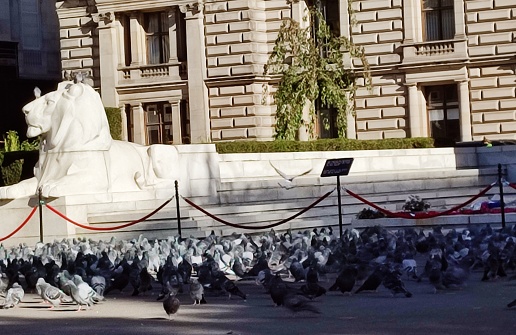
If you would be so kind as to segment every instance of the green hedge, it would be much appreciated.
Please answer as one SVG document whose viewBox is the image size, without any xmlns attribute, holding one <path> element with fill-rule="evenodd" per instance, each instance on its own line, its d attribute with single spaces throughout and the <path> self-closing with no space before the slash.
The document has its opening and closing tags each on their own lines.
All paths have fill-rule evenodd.
<svg viewBox="0 0 516 335">
<path fill-rule="evenodd" d="M 113 139 L 117 140 L 121 140 L 122 138 L 122 121 L 120 111 L 120 109 L 115 107 L 105 107 L 105 109 L 108 121 L 110 128 L 110 132 Z"/>
<path fill-rule="evenodd" d="M 365 140 L 341 139 L 323 139 L 311 141 L 266 141 L 268 142 L 252 141 L 219 142 L 215 143 L 217 152 L 222 154 L 227 153 L 254 153 L 277 152 L 291 152 L 314 151 L 342 151 L 365 150 L 398 149 L 425 148 L 434 148 L 434 141 L 432 138 L 403 138 L 399 139 Z"/>
</svg>

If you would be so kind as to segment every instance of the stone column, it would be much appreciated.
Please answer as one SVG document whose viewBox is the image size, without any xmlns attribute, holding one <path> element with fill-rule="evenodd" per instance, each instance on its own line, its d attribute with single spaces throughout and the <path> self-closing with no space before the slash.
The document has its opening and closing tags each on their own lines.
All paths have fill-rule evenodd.
<svg viewBox="0 0 516 335">
<path fill-rule="evenodd" d="M 110 107 L 118 106 L 119 102 L 116 87 L 118 83 L 118 52 L 119 48 L 116 27 L 114 23 L 114 13 L 108 12 L 106 13 L 98 13 L 92 14 L 93 21 L 98 23 L 99 49 L 100 82 L 100 91 L 103 102 L 105 106 Z"/>
<path fill-rule="evenodd" d="M 465 39 L 466 37 L 466 30 L 465 17 L 463 0 L 454 0 L 454 11 L 455 17 L 454 15 L 455 29 L 455 39 Z"/>
<path fill-rule="evenodd" d="M 464 80 L 459 83 L 459 97 L 460 119 L 461 141 L 472 141 L 471 118 L 470 106 L 469 87 L 469 80 Z"/>
<path fill-rule="evenodd" d="M 145 42 L 145 38 L 141 24 L 143 20 L 143 15 L 138 12 L 131 12 L 130 15 L 130 21 L 131 55 L 131 60 L 132 58 L 131 66 L 137 66 L 145 64 L 146 54 Z"/>
<path fill-rule="evenodd" d="M 403 18 L 404 34 L 404 38 L 403 43 L 413 43 L 419 41 L 418 36 L 419 35 L 417 29 L 418 25 L 416 21 L 418 16 L 417 14 L 421 15 L 421 13 L 417 12 L 417 8 L 416 4 L 414 0 L 403 0 Z"/>
<path fill-rule="evenodd" d="M 206 73 L 205 41 L 203 19 L 204 17 L 202 3 L 197 1 L 192 3 L 184 5 L 180 5 L 181 12 L 186 14 L 187 55 L 188 90 L 191 127 L 191 143 L 204 143 L 211 142 L 208 94 L 208 90 L 205 83 Z"/>
<path fill-rule="evenodd" d="M 173 140 L 173 145 L 182 144 L 181 122 L 180 100 L 175 100 L 177 101 L 168 101 L 171 105 L 172 113 L 172 124 Z"/>
<path fill-rule="evenodd" d="M 346 138 L 351 139 L 356 139 L 357 137 L 356 122 L 356 111 L 354 110 L 356 107 L 354 98 L 352 98 L 348 91 L 347 95 L 348 107 L 346 115 L 347 121 Z"/>
<path fill-rule="evenodd" d="M 177 20 L 179 19 L 178 14 L 176 7 L 169 9 L 168 14 L 169 30 L 169 58 L 168 63 L 170 64 L 169 69 L 169 74 L 172 78 L 176 79 L 180 79 L 179 71 L 178 58 L 177 42 L 178 38 L 177 34 L 178 32 L 177 28 L 178 24 Z"/>
<path fill-rule="evenodd" d="M 177 28 L 177 20 L 179 19 L 177 14 L 176 7 L 168 9 L 169 35 L 169 44 L 170 54 L 169 63 L 178 63 L 177 48 L 177 39 L 178 41 L 177 33 L 178 29 Z"/>
<path fill-rule="evenodd" d="M 133 142 L 139 144 L 146 145 L 146 139 L 145 118 L 145 114 L 141 102 L 136 105 L 131 105 L 132 118 L 133 130 Z"/>
<path fill-rule="evenodd" d="M 120 109 L 121 121 L 121 140 L 126 141 L 128 141 L 129 137 L 128 135 L 127 118 L 126 110 L 125 105 L 122 105 L 118 108 Z"/>
<path fill-rule="evenodd" d="M 422 137 L 423 133 L 422 120 L 419 99 L 419 95 L 418 91 L 417 84 L 413 83 L 411 84 L 407 84 L 408 88 L 409 110 L 409 117 L 410 135 L 413 139 L 413 137 Z"/>
</svg>

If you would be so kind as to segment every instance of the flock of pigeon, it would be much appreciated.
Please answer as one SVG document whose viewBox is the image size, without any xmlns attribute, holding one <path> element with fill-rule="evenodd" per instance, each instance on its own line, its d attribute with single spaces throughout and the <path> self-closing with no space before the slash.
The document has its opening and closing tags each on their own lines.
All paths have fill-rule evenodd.
<svg viewBox="0 0 516 335">
<path fill-rule="evenodd" d="M 180 294 L 188 295 L 194 304 L 207 304 L 206 294 L 227 294 L 228 298 L 247 299 L 238 282 L 242 280 L 254 280 L 271 298 L 273 305 L 285 307 L 294 312 L 321 313 L 311 302 L 331 291 L 353 294 L 376 290 L 382 285 L 394 295 L 412 296 L 405 286 L 404 280 L 414 280 L 431 286 L 435 292 L 464 286 L 473 270 L 482 271 L 482 281 L 490 281 L 502 277 L 516 280 L 516 226 L 495 230 L 488 225 L 443 231 L 439 226 L 427 231 L 411 228 L 389 230 L 379 226 L 370 227 L 363 230 L 347 229 L 339 238 L 330 227 L 296 232 L 289 231 L 278 233 L 273 230 L 260 234 L 234 234 L 223 237 L 212 234 L 203 239 L 171 237 L 164 239 L 149 240 L 140 235 L 138 239 L 124 240 L 94 241 L 90 239 L 67 239 L 50 243 L 37 243 L 34 248 L 22 244 L 8 249 L 0 244 L 0 296 L 4 297 L 3 309 L 13 308 L 23 302 L 25 292 L 37 293 L 50 309 L 65 305 L 76 304 L 77 310 L 88 309 L 102 301 L 114 291 L 122 292 L 130 287 L 133 297 L 160 288 L 158 300 L 162 301 L 164 310 L 170 319 L 180 308 Z M 320 278 L 333 273 L 332 285 L 325 288 Z M 516 306 L 516 298 L 508 306 Z M 416 259 L 425 263 L 418 266 Z"/>
</svg>

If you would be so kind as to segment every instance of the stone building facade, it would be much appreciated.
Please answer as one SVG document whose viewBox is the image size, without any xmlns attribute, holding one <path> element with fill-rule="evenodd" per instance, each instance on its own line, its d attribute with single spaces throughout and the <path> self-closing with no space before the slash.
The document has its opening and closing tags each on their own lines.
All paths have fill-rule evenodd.
<svg viewBox="0 0 516 335">
<path fill-rule="evenodd" d="M 162 143 L 201 143 L 232 140 L 271 140 L 274 134 L 275 108 L 271 101 L 263 101 L 263 84 L 273 89 L 277 78 L 263 77 L 263 70 L 283 19 L 287 18 L 302 19 L 307 0 L 167 0 L 68 0 L 56 2 L 60 26 L 62 68 L 65 73 L 81 71 L 89 73 L 106 106 L 120 107 L 125 126 L 124 137 L 141 144 Z M 516 139 L 516 7 L 513 0 L 354 0 L 351 6 L 354 17 L 348 9 L 348 0 L 321 0 L 323 10 L 335 31 L 364 47 L 372 72 L 372 88 L 358 88 L 355 101 L 356 114 L 349 116 L 347 138 L 370 139 L 415 137 L 434 137 L 438 145 L 446 146 L 462 141 L 479 140 L 485 136 L 490 139 Z M 352 60 L 349 65 L 360 71 L 361 65 L 358 60 Z M 320 137 L 335 136 L 319 129 Z"/>
</svg>

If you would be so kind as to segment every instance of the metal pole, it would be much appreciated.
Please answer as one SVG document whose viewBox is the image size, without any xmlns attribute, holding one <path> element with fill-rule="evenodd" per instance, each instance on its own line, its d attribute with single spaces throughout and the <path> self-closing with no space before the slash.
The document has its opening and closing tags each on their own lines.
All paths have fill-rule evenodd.
<svg viewBox="0 0 516 335">
<path fill-rule="evenodd" d="M 43 223 L 42 206 L 44 203 L 44 201 L 42 199 L 42 191 L 41 187 L 39 188 L 38 189 L 38 202 L 39 220 L 40 239 L 41 244 L 42 242 L 43 244 Z"/>
<path fill-rule="evenodd" d="M 181 227 L 181 217 L 180 212 L 179 197 L 178 182 L 176 179 L 175 184 L 175 189 L 176 207 L 177 219 L 178 233 L 180 238 L 182 238 Z"/>
<path fill-rule="evenodd" d="M 504 194 L 503 190 L 504 186 L 502 180 L 502 168 L 501 164 L 498 164 L 498 179 L 499 189 L 500 199 L 501 215 L 502 229 L 505 229 L 506 224 L 505 219 L 505 213 Z"/>
<path fill-rule="evenodd" d="M 338 174 L 337 179 L 337 185 L 338 203 L 339 222 L 339 234 L 340 232 L 339 238 L 341 238 L 343 233 L 342 220 L 341 198 L 341 190 L 340 181 L 340 177 Z"/>
</svg>

